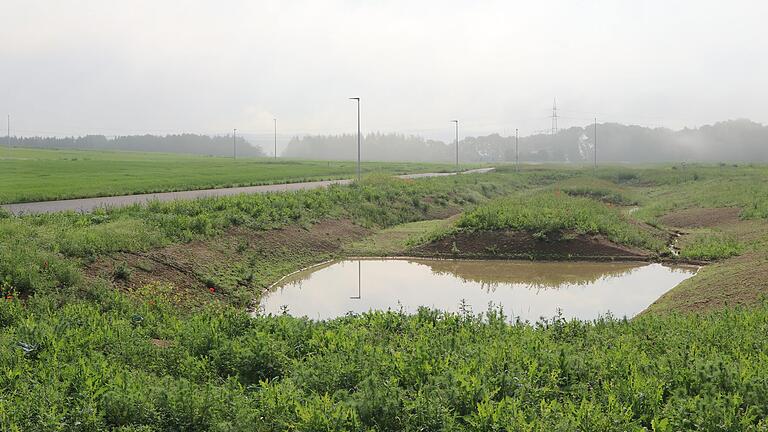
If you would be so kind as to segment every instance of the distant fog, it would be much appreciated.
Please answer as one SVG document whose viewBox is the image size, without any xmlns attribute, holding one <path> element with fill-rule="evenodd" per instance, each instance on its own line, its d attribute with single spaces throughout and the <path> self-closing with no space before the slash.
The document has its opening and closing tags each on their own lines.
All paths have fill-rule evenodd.
<svg viewBox="0 0 768 432">
<path fill-rule="evenodd" d="M 594 125 L 567 128 L 555 134 L 536 134 L 519 138 L 519 157 L 521 162 L 592 162 L 594 155 L 595 132 L 597 132 L 598 160 L 602 162 L 704 162 L 737 161 L 768 162 L 768 127 L 748 120 L 730 120 L 698 128 L 675 131 L 664 128 L 651 128 L 610 123 L 598 123 L 596 131 Z M 20 147 L 51 148 L 104 149 L 139 151 L 155 151 L 223 156 L 231 156 L 233 151 L 232 136 L 210 136 L 190 134 L 160 136 L 146 135 L 109 138 L 97 135 L 75 138 L 46 138 L 40 137 L 12 138 L 12 145 Z M 455 143 L 428 139 L 415 135 L 370 133 L 363 137 L 361 154 L 363 160 L 374 161 L 454 162 L 455 158 Z M 329 160 L 355 160 L 357 156 L 356 134 L 340 135 L 312 135 L 291 138 L 280 157 Z M 511 162 L 515 160 L 515 136 L 491 135 L 461 138 L 459 145 L 459 157 L 461 162 Z M 237 137 L 238 154 L 242 156 L 266 156 L 261 147 L 251 143 L 242 137 Z"/>
</svg>

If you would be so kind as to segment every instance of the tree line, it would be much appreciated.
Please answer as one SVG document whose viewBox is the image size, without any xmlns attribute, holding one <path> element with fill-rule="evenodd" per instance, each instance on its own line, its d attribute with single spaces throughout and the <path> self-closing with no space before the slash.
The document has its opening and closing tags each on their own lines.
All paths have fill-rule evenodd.
<svg viewBox="0 0 768 432">
<path fill-rule="evenodd" d="M 141 135 L 109 137 L 101 135 L 90 135 L 79 137 L 11 137 L 11 145 L 16 147 L 74 149 L 113 150 L 151 152 L 181 153 L 220 156 L 231 156 L 233 152 L 233 136 L 213 136 L 193 134 L 161 135 Z M 237 137 L 237 154 L 247 157 L 255 157 L 266 156 L 260 147 L 250 143 L 242 137 Z"/>
<path fill-rule="evenodd" d="M 729 161 L 768 161 L 768 127 L 748 120 L 730 120 L 698 128 L 675 131 L 667 128 L 652 128 L 614 123 L 597 124 L 597 147 L 599 160 L 605 162 L 660 162 L 679 161 L 702 162 Z M 556 134 L 538 134 L 519 138 L 518 147 L 521 162 L 591 162 L 594 156 L 595 138 L 595 125 L 562 129 Z M 361 154 L 364 160 L 394 161 L 450 162 L 455 160 L 455 144 L 410 135 L 372 133 L 363 137 Z M 357 159 L 356 135 L 318 135 L 292 138 L 284 154 L 289 157 L 320 159 Z M 511 162 L 515 160 L 515 137 L 492 134 L 487 136 L 467 137 L 460 140 L 459 151 L 461 162 Z"/>
</svg>

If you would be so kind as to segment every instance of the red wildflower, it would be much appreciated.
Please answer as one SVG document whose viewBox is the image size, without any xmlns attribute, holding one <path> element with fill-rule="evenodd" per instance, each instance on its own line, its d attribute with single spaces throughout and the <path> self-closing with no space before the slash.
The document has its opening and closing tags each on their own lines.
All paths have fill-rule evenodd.
<svg viewBox="0 0 768 432">
<path fill-rule="evenodd" d="M 213 287 L 209 287 L 209 291 L 212 293 L 216 292 L 215 291 L 215 288 Z"/>
</svg>

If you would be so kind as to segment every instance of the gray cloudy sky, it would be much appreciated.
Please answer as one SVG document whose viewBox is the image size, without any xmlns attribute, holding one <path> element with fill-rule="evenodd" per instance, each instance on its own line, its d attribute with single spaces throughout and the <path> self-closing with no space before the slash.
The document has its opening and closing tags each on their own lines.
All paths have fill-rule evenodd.
<svg viewBox="0 0 768 432">
<path fill-rule="evenodd" d="M 552 99 L 556 96 L 561 113 L 560 126 L 583 125 L 595 114 L 602 120 L 677 128 L 742 117 L 768 123 L 768 30 L 768 1 L 647 0 L 567 1 L 278 1 L 3 0 L 0 10 L 0 113 L 11 112 L 14 131 L 21 135 L 115 134 L 192 132 L 225 134 L 233 128 L 255 133 L 271 131 L 273 116 L 277 116 L 282 133 L 339 133 L 355 131 L 354 105 L 347 96 L 363 97 L 363 131 L 397 131 L 447 139 L 451 132 L 450 119 L 460 118 L 464 133 L 513 133 L 516 126 L 525 134 L 548 128 Z"/>
</svg>

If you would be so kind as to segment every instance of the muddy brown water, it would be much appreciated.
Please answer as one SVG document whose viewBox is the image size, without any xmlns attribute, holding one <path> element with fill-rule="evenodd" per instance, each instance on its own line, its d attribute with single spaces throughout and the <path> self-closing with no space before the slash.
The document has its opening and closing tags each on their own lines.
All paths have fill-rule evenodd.
<svg viewBox="0 0 768 432">
<path fill-rule="evenodd" d="M 455 312 L 468 307 L 475 313 L 487 311 L 489 304 L 502 307 L 508 316 L 534 322 L 542 317 L 551 318 L 560 311 L 564 317 L 591 320 L 610 313 L 617 317 L 632 317 L 643 310 L 663 294 L 697 272 L 695 267 L 676 267 L 653 263 L 548 262 L 394 259 L 366 259 L 337 261 L 291 275 L 280 282 L 262 298 L 258 309 L 260 313 L 273 314 L 287 313 L 317 319 L 328 319 L 342 316 L 350 312 L 361 313 L 371 310 L 402 310 L 412 313 L 422 306 Z"/>
</svg>

